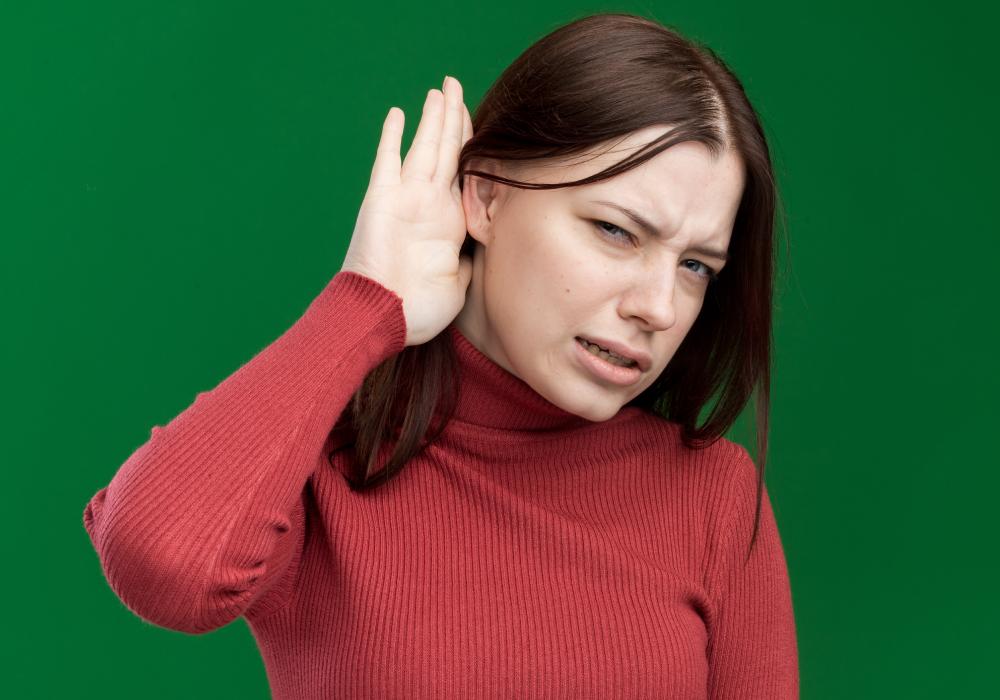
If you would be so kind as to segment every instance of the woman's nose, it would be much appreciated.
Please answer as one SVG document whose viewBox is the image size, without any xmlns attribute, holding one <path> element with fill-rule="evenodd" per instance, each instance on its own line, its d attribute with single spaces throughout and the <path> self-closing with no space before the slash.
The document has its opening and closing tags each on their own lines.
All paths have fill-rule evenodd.
<svg viewBox="0 0 1000 700">
<path fill-rule="evenodd" d="M 649 277 L 646 281 L 633 287 L 623 306 L 623 312 L 630 316 L 640 317 L 647 324 L 652 331 L 669 329 L 676 322 L 675 295 L 675 275 L 668 273 Z"/>
</svg>

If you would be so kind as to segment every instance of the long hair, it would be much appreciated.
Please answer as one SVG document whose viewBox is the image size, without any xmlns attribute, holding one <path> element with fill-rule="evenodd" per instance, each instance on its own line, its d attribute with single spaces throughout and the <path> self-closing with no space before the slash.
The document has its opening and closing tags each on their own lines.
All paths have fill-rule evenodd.
<svg viewBox="0 0 1000 700">
<path fill-rule="evenodd" d="M 744 163 L 744 187 L 730 242 L 728 263 L 708 288 L 700 314 L 661 376 L 628 403 L 680 424 L 683 444 L 694 449 L 706 448 L 727 433 L 755 391 L 757 500 L 750 552 L 758 531 L 766 459 L 772 348 L 772 309 L 776 188 L 768 146 L 759 120 L 738 78 L 712 50 L 653 20 L 627 13 L 601 13 L 580 18 L 551 32 L 526 49 L 491 86 L 473 115 L 474 133 L 459 154 L 460 187 L 470 175 L 532 190 L 581 185 L 610 178 L 642 163 L 673 145 L 687 140 L 703 143 L 715 157 L 731 149 Z M 424 344 L 406 347 L 370 372 L 337 423 L 356 445 L 353 473 L 344 476 L 354 490 L 365 490 L 387 481 L 443 431 L 455 408 L 457 359 L 445 333 Z M 587 178 L 559 184 L 527 183 L 467 167 L 472 159 L 527 163 L 573 156 L 645 127 L 668 124 L 674 127 L 627 158 Z M 476 242 L 467 234 L 461 253 L 471 255 Z M 699 416 L 713 398 L 718 397 L 701 426 Z"/>
</svg>

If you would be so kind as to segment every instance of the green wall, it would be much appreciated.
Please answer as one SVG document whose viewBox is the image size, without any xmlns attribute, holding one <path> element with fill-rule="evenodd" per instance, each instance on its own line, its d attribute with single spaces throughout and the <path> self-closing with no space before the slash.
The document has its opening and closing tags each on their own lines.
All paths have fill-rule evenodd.
<svg viewBox="0 0 1000 700">
<path fill-rule="evenodd" d="M 331 2 L 22 2 L 0 5 L 0 298 L 3 304 L 4 467 L 9 525 L 5 573 L 4 696 L 20 698 L 267 698 L 265 669 L 244 621 L 201 637 L 156 628 L 131 615 L 108 588 L 82 525 L 82 507 L 148 434 L 242 364 L 291 324 L 340 266 L 364 191 L 383 118 L 393 104 L 407 113 L 404 149 L 413 137 L 425 93 L 449 73 L 462 80 L 471 109 L 504 67 L 541 34 L 591 11 L 624 10 L 653 17 L 713 46 L 742 77 L 771 138 L 788 219 L 791 258 L 782 259 L 768 482 L 788 559 L 798 626 L 802 698 L 976 698 L 997 686 L 986 665 L 998 659 L 997 458 L 988 437 L 997 420 L 997 295 L 992 267 L 997 254 L 995 20 L 957 4 L 840 2 L 834 4 L 717 2 L 577 3 L 363 3 L 351 8 Z"/>
</svg>

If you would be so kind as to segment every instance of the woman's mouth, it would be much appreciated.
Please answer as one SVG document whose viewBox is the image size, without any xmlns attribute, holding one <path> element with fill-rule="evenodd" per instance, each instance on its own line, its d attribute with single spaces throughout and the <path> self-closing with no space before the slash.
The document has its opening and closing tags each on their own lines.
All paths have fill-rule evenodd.
<svg viewBox="0 0 1000 700">
<path fill-rule="evenodd" d="M 592 343 L 578 336 L 576 339 L 587 351 L 613 364 L 624 367 L 636 367 L 637 363 L 633 360 L 622 357 L 594 343 Z"/>
<path fill-rule="evenodd" d="M 603 382 L 625 387 L 634 385 L 642 378 L 643 372 L 634 361 L 623 362 L 620 358 L 599 348 L 581 338 L 577 337 L 574 341 L 576 349 L 575 353 L 581 365 L 594 377 Z"/>
</svg>

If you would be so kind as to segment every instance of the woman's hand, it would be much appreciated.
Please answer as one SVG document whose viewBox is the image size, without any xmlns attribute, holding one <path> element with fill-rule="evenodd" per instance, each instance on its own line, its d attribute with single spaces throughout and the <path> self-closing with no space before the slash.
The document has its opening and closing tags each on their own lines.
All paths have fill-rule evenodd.
<svg viewBox="0 0 1000 700">
<path fill-rule="evenodd" d="M 404 163 L 399 161 L 404 119 L 402 110 L 392 107 L 384 122 L 371 177 L 341 270 L 350 270 L 379 282 L 402 297 L 407 330 L 406 346 L 423 344 L 440 333 L 461 312 L 472 273 L 472 259 L 459 254 L 467 232 L 457 172 L 458 156 L 466 141 L 472 136 L 472 120 L 464 103 L 462 85 L 455 79 L 446 76 L 442 90 L 430 89 L 424 103 L 422 117 Z"/>
</svg>

